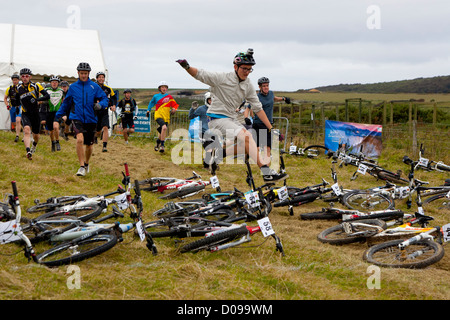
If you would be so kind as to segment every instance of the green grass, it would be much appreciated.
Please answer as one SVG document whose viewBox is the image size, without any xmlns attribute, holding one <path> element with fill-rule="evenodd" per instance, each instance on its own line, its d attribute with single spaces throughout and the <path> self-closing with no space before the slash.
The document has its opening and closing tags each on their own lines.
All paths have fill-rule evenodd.
<svg viewBox="0 0 450 320">
<path fill-rule="evenodd" d="M 290 216 L 285 208 L 275 208 L 269 218 L 283 242 L 287 256 L 280 257 L 271 238 L 265 241 L 261 234 L 254 235 L 252 242 L 243 248 L 231 249 L 215 253 L 179 254 L 174 239 L 156 239 L 159 255 L 153 256 L 131 232 L 124 235 L 124 241 L 104 254 L 76 264 L 81 271 L 81 289 L 68 289 L 67 266 L 50 269 L 27 261 L 17 246 L 9 244 L 0 246 L 0 300 L 27 299 L 98 300 L 144 299 L 161 300 L 209 299 L 270 300 L 388 300 L 395 299 L 416 300 L 431 299 L 448 300 L 450 296 L 450 259 L 447 255 L 438 263 L 424 270 L 381 270 L 381 289 L 371 290 L 367 288 L 368 264 L 362 261 L 362 253 L 367 247 L 366 243 L 338 247 L 322 244 L 316 240 L 317 233 L 337 223 L 332 221 L 301 221 L 298 213 L 316 210 L 324 204 L 318 202 L 294 208 L 295 216 Z M 101 145 L 96 145 L 91 163 L 91 173 L 85 177 L 75 177 L 78 168 L 74 140 L 62 141 L 62 152 L 51 153 L 48 136 L 42 136 L 36 154 L 31 162 L 26 159 L 23 144 L 13 144 L 13 133 L 0 132 L 0 189 L 3 194 L 11 192 L 11 181 L 16 180 L 24 209 L 33 204 L 34 198 L 43 200 L 52 196 L 84 193 L 90 195 L 103 194 L 114 190 L 122 178 L 123 163 L 128 162 L 133 180 L 154 176 L 188 177 L 194 169 L 208 179 L 210 175 L 199 165 L 173 165 L 169 152 L 176 142 L 168 143 L 169 149 L 163 156 L 153 151 L 153 140 L 132 138 L 130 145 L 125 145 L 121 136 L 110 140 L 108 153 L 101 153 Z M 327 159 L 318 161 L 285 156 L 290 185 L 301 186 L 319 183 L 322 177 L 330 181 L 330 163 Z M 221 165 L 218 175 L 223 190 L 233 189 L 248 190 L 245 180 L 245 166 L 241 164 Z M 344 167 L 338 169 L 339 180 L 347 188 L 358 188 L 375 186 L 381 183 L 369 176 L 361 176 L 355 181 L 350 181 L 354 168 Z M 380 161 L 392 170 L 408 168 L 400 162 L 406 150 L 387 147 Z M 152 212 L 165 204 L 152 193 L 143 193 L 144 221 L 153 219 Z M 441 183 L 448 175 L 434 172 L 418 172 L 418 178 L 435 183 Z M 436 214 L 436 224 L 448 223 L 448 217 Z M 257 184 L 263 183 L 257 168 L 253 165 Z"/>
</svg>

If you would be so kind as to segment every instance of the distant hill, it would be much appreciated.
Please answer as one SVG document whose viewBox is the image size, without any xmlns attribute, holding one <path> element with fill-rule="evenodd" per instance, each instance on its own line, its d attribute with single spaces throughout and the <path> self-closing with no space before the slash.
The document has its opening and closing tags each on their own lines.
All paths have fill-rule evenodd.
<svg viewBox="0 0 450 320">
<path fill-rule="evenodd" d="M 404 80 L 388 82 L 384 82 L 369 84 L 362 84 L 358 83 L 354 84 L 344 84 L 324 86 L 314 88 L 322 92 L 350 92 L 373 93 L 450 93 L 450 76 L 435 76 L 437 77 L 423 78 L 418 78 L 410 80 Z M 298 90 L 299 92 L 306 90 Z"/>
</svg>

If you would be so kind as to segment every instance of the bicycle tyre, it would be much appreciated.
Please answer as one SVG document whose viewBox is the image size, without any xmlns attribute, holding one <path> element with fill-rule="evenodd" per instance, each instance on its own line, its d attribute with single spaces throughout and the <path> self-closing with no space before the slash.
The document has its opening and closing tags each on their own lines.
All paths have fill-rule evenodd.
<svg viewBox="0 0 450 320">
<path fill-rule="evenodd" d="M 147 179 L 138 181 L 139 186 L 140 190 L 149 191 L 156 191 L 160 188 L 164 187 L 176 181 L 176 179 L 172 178 L 151 178 Z"/>
<path fill-rule="evenodd" d="M 90 258 L 100 254 L 110 249 L 116 245 L 118 240 L 116 235 L 112 232 L 97 235 L 90 238 L 79 241 L 77 241 L 76 246 L 78 251 L 72 255 L 70 251 L 75 249 L 73 241 L 65 242 L 50 249 L 42 253 L 37 256 L 38 262 L 49 267 L 53 267 L 70 264 Z"/>
<path fill-rule="evenodd" d="M 350 209 L 364 211 L 375 211 L 391 209 L 395 208 L 395 203 L 392 197 L 387 195 L 382 194 L 378 192 L 374 192 L 370 190 L 356 190 L 345 193 L 342 198 L 342 203 Z"/>
<path fill-rule="evenodd" d="M 180 198 L 184 196 L 187 196 L 192 193 L 196 193 L 204 189 L 205 189 L 206 186 L 204 185 L 195 185 L 193 186 L 182 188 L 170 193 L 159 197 L 159 199 L 169 199 Z"/>
<path fill-rule="evenodd" d="M 433 241 L 427 240 L 419 241 L 406 247 L 409 252 L 416 252 L 419 250 L 430 251 L 430 254 L 422 254 L 415 258 L 401 260 L 400 257 L 401 252 L 398 245 L 405 240 L 401 239 L 398 239 L 375 245 L 366 250 L 363 255 L 363 259 L 367 262 L 373 264 L 383 267 L 396 268 L 410 268 L 415 269 L 424 268 L 441 260 L 444 255 L 444 251 L 443 246 Z M 419 258 L 421 259 L 414 260 L 414 259 Z"/>
<path fill-rule="evenodd" d="M 239 237 L 241 237 L 248 234 L 248 231 L 245 225 L 241 227 L 235 228 L 217 233 L 212 235 L 192 242 L 185 245 L 180 248 L 180 253 L 193 252 L 197 252 L 201 250 L 210 250 L 217 245 L 226 243 L 234 240 Z"/>
<path fill-rule="evenodd" d="M 71 216 L 75 217 L 84 222 L 88 221 L 93 219 L 101 214 L 104 208 L 99 205 L 86 205 L 86 206 L 75 208 L 69 211 L 58 209 L 43 214 L 34 219 L 37 220 L 41 220 L 59 216 Z"/>
<path fill-rule="evenodd" d="M 305 194 L 294 196 L 293 198 L 289 197 L 290 198 L 281 201 L 275 202 L 273 206 L 276 207 L 288 206 L 290 205 L 295 206 L 299 206 L 303 204 L 312 202 L 319 198 L 321 194 L 320 192 L 310 192 Z"/>
<path fill-rule="evenodd" d="M 54 211 L 55 209 L 65 205 L 73 204 L 73 203 L 86 196 L 84 195 L 75 195 L 73 196 L 65 196 L 50 198 L 46 200 L 48 201 L 44 203 L 40 203 L 30 207 L 25 210 L 29 213 L 33 213 L 44 212 Z"/>
<path fill-rule="evenodd" d="M 446 171 L 450 171 L 450 165 L 447 165 L 442 163 L 438 163 L 437 162 L 436 167 L 438 170 Z"/>
<path fill-rule="evenodd" d="M 447 193 L 441 193 L 428 198 L 427 199 L 423 201 L 423 206 L 426 210 L 427 211 L 432 207 L 436 208 L 441 213 L 450 213 L 450 199 L 448 198 L 447 197 Z"/>
<path fill-rule="evenodd" d="M 317 238 L 320 242 L 335 245 L 341 245 L 365 241 L 367 237 L 372 236 L 378 232 L 369 227 L 357 225 L 353 225 L 349 223 L 352 227 L 352 231 L 360 233 L 363 231 L 364 235 L 359 235 L 349 234 L 345 232 L 344 226 L 341 222 L 341 224 L 328 228 L 324 230 L 318 234 Z M 387 227 L 387 225 L 384 221 L 376 219 L 368 219 L 363 222 L 366 224 L 373 225 L 381 227 L 384 231 Z"/>
<path fill-rule="evenodd" d="M 307 146 L 304 150 L 304 153 L 307 154 L 307 157 L 312 158 L 325 157 L 325 156 L 328 152 L 330 149 L 322 145 L 309 145 L 311 146 Z M 309 155 L 308 153 L 309 151 Z"/>
<path fill-rule="evenodd" d="M 376 176 L 380 179 L 382 180 L 391 182 L 397 184 L 409 184 L 409 180 L 402 178 L 397 174 L 387 171 L 378 171 L 380 172 L 376 172 Z"/>
<path fill-rule="evenodd" d="M 377 219 L 385 221 L 387 221 L 395 219 L 399 219 L 404 217 L 404 213 L 402 211 L 398 210 L 397 212 L 390 212 L 374 213 L 363 216 L 358 216 L 352 217 L 348 219 L 343 219 L 343 222 L 355 221 L 358 220 Z"/>
<path fill-rule="evenodd" d="M 144 225 L 145 230 L 150 234 L 152 238 L 173 237 L 181 238 L 194 237 L 198 237 L 203 236 L 207 233 L 211 231 L 211 223 L 205 223 L 205 221 L 201 219 L 193 219 L 187 222 L 185 220 L 183 217 L 176 217 L 171 219 L 163 219 L 149 222 Z M 180 225 L 185 225 L 190 223 L 191 227 L 189 228 L 176 228 Z"/>
<path fill-rule="evenodd" d="M 342 215 L 339 213 L 335 213 L 329 211 L 325 209 L 321 211 L 311 212 L 309 212 L 300 214 L 300 218 L 303 220 L 338 220 L 342 218 Z"/>
</svg>

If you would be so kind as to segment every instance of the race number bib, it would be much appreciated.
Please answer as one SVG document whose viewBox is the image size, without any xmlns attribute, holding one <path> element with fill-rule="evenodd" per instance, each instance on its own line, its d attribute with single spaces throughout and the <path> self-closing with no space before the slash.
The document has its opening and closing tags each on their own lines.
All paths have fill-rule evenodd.
<svg viewBox="0 0 450 320">
<path fill-rule="evenodd" d="M 214 176 L 210 178 L 211 186 L 214 188 L 218 188 L 219 186 L 219 180 L 217 176 Z"/>
<path fill-rule="evenodd" d="M 126 198 L 126 193 L 124 193 L 119 195 L 114 198 L 120 210 L 123 210 L 128 208 L 129 206 L 129 204 Z"/>
<path fill-rule="evenodd" d="M 245 197 L 246 201 L 250 208 L 260 207 L 259 206 L 259 197 L 258 192 L 254 191 L 256 192 L 248 191 L 250 192 L 245 193 Z"/>
<path fill-rule="evenodd" d="M 270 236 L 271 235 L 275 233 L 272 226 L 270 221 L 268 217 L 267 217 L 260 219 L 257 221 L 260 228 L 262 232 L 264 237 Z"/>
<path fill-rule="evenodd" d="M 282 186 L 284 187 L 279 188 L 277 194 L 278 192 L 278 198 L 281 200 L 286 200 L 284 199 L 288 198 L 288 191 L 286 186 Z"/>
</svg>

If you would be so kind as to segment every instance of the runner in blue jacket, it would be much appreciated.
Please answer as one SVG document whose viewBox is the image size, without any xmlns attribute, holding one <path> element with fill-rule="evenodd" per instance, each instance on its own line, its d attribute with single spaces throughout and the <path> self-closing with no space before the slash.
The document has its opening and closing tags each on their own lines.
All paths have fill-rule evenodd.
<svg viewBox="0 0 450 320">
<path fill-rule="evenodd" d="M 70 86 L 66 96 L 60 108 L 55 115 L 55 120 L 54 125 L 59 131 L 59 122 L 61 118 L 65 120 L 67 112 L 70 110 L 69 117 L 73 124 L 74 133 L 77 140 L 77 155 L 80 163 L 80 167 L 76 174 L 79 176 L 85 176 L 89 171 L 89 162 L 93 149 L 94 136 L 96 131 L 97 117 L 97 112 L 108 107 L 108 99 L 106 95 L 99 85 L 89 79 L 89 75 L 91 68 L 89 64 L 85 62 L 81 62 L 77 68 L 79 80 L 74 83 Z"/>
</svg>

